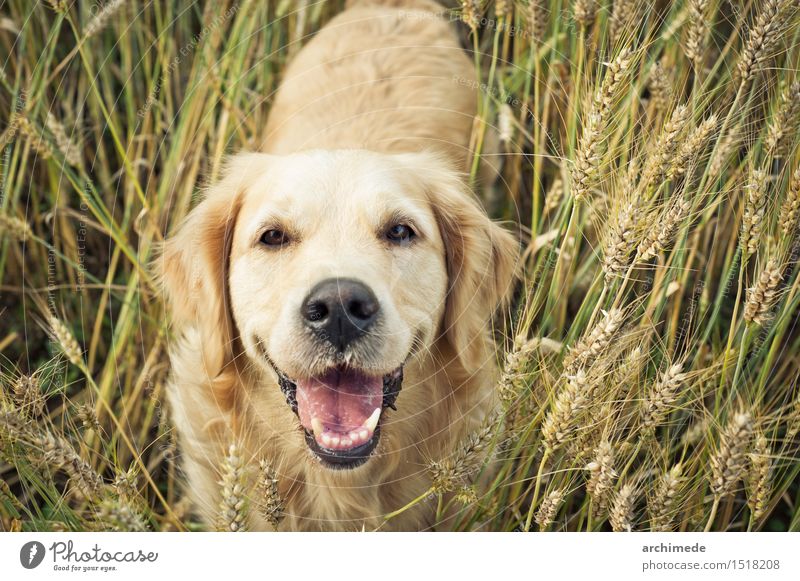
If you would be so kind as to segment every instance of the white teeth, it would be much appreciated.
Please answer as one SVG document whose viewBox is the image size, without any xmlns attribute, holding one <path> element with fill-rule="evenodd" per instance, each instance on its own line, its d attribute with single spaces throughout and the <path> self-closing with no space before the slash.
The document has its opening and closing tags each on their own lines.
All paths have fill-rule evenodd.
<svg viewBox="0 0 800 581">
<path fill-rule="evenodd" d="M 377 426 L 381 413 L 381 408 L 376 408 L 368 419 L 364 422 L 364 426 L 370 433 L 374 432 Z"/>
<path fill-rule="evenodd" d="M 346 449 L 366 443 L 372 436 L 378 424 L 382 410 L 381 408 L 376 408 L 373 412 L 364 422 L 361 426 L 354 429 L 348 433 L 339 433 L 335 430 L 327 428 L 320 419 L 315 417 L 311 419 L 311 427 L 314 435 L 318 443 L 324 447 L 330 449 Z"/>
<path fill-rule="evenodd" d="M 316 418 L 312 418 L 311 423 L 312 429 L 316 437 L 320 437 L 323 433 L 324 427 L 320 419 Z"/>
</svg>

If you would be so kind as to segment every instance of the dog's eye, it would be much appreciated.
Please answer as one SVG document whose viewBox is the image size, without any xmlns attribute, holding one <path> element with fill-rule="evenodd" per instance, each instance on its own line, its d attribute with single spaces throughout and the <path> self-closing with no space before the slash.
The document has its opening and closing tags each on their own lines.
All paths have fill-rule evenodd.
<svg viewBox="0 0 800 581">
<path fill-rule="evenodd" d="M 269 229 L 262 234 L 260 240 L 261 243 L 268 246 L 282 246 L 288 242 L 288 236 L 284 231 L 277 229 Z"/>
<path fill-rule="evenodd" d="M 408 242 L 416 236 L 416 234 L 412 228 L 404 224 L 395 224 L 388 229 L 385 235 L 388 240 L 395 243 L 404 243 Z"/>
</svg>

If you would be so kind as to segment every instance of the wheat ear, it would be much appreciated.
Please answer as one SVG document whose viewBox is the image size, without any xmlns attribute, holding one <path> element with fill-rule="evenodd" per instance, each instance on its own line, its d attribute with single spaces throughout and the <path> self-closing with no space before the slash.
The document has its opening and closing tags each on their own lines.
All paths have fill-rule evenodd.
<svg viewBox="0 0 800 581">
<path fill-rule="evenodd" d="M 634 524 L 635 514 L 635 507 L 638 496 L 638 491 L 636 487 L 633 483 L 625 483 L 615 495 L 609 515 L 609 520 L 615 532 L 632 532 Z"/>
<path fill-rule="evenodd" d="M 666 419 L 673 405 L 678 399 L 680 395 L 680 389 L 686 378 L 686 374 L 682 372 L 684 366 L 680 363 L 675 363 L 662 373 L 642 403 L 640 415 L 643 429 L 652 431 Z"/>
<path fill-rule="evenodd" d="M 779 231 L 784 238 L 788 240 L 792 239 L 796 233 L 800 216 L 800 166 L 798 166 L 792 175 L 785 199 L 781 207 L 778 219 L 778 225 Z"/>
<path fill-rule="evenodd" d="M 771 311 L 778 299 L 779 295 L 778 287 L 782 279 L 782 271 L 776 259 L 770 259 L 765 267 L 761 272 L 755 285 L 748 290 L 744 314 L 744 321 L 762 326 L 771 319 Z"/>
<path fill-rule="evenodd" d="M 575 21 L 579 23 L 582 28 L 587 28 L 591 26 L 594 20 L 598 8 L 596 0 L 575 0 L 573 8 L 573 14 Z"/>
<path fill-rule="evenodd" d="M 771 56 L 774 49 L 780 40 L 781 36 L 787 25 L 787 19 L 783 18 L 783 13 L 786 8 L 791 5 L 792 0 L 764 0 L 760 5 L 760 10 L 755 21 L 749 31 L 747 40 L 741 53 L 737 68 L 742 83 L 750 81 L 761 69 L 765 61 Z"/>
<path fill-rule="evenodd" d="M 617 478 L 617 474 L 614 468 L 614 464 L 615 458 L 613 446 L 608 440 L 604 440 L 596 447 L 594 458 L 585 468 L 590 474 L 586 487 L 588 493 L 592 496 L 594 513 L 599 514 L 606 507 L 609 499 L 609 495 Z"/>
<path fill-rule="evenodd" d="M 109 0 L 93 17 L 88 23 L 84 30 L 84 38 L 92 37 L 106 27 L 112 17 L 122 6 L 125 2 L 125 0 Z"/>
<path fill-rule="evenodd" d="M 708 34 L 708 20 L 705 13 L 708 5 L 708 0 L 689 0 L 688 4 L 689 10 L 689 25 L 686 44 L 685 53 L 695 70 L 695 74 L 699 74 L 702 68 L 705 52 L 706 39 Z"/>
<path fill-rule="evenodd" d="M 12 238 L 24 242 L 31 238 L 32 234 L 32 231 L 28 223 L 16 217 L 0 212 L 0 232 L 5 232 Z"/>
<path fill-rule="evenodd" d="M 241 450 L 235 443 L 228 447 L 228 452 L 223 461 L 222 472 L 222 478 L 220 482 L 221 492 L 221 497 L 218 529 L 222 532 L 239 532 L 245 530 L 246 524 L 246 482 L 245 465 Z"/>
<path fill-rule="evenodd" d="M 682 476 L 682 464 L 677 464 L 661 477 L 658 482 L 653 496 L 648 504 L 648 510 L 650 518 L 650 530 L 664 532 L 668 532 L 673 529 L 672 525 L 675 514 L 675 509 L 674 504 L 684 478 Z"/>
<path fill-rule="evenodd" d="M 777 156 L 786 154 L 788 138 L 796 135 L 800 121 L 800 82 L 794 82 L 783 91 L 779 108 L 768 126 L 765 144 L 768 156 Z"/>
<path fill-rule="evenodd" d="M 259 476 L 258 489 L 261 495 L 260 508 L 262 515 L 276 530 L 284 515 L 285 507 L 278 488 L 278 475 L 271 463 L 265 460 L 261 460 L 259 467 Z"/>
<path fill-rule="evenodd" d="M 552 524 L 565 496 L 565 490 L 558 489 L 551 492 L 544 498 L 535 516 L 535 521 L 539 526 L 540 530 L 545 530 Z"/>
<path fill-rule="evenodd" d="M 746 453 L 749 447 L 753 428 L 752 416 L 746 412 L 737 412 L 729 421 L 722 431 L 718 449 L 711 457 L 711 489 L 716 498 L 723 498 L 733 493 L 736 485 L 742 478 L 745 472 L 747 461 Z"/>
<path fill-rule="evenodd" d="M 754 438 L 753 448 L 750 457 L 750 468 L 748 476 L 748 502 L 752 515 L 752 520 L 757 521 L 763 517 L 766 512 L 772 489 L 772 471 L 771 449 L 765 435 L 760 432 Z"/>
<path fill-rule="evenodd" d="M 748 258 L 756 252 L 759 246 L 765 211 L 767 184 L 767 177 L 766 172 L 760 169 L 752 169 L 749 180 L 745 187 L 747 193 L 742 220 L 741 237 L 741 243 L 743 255 Z"/>
</svg>

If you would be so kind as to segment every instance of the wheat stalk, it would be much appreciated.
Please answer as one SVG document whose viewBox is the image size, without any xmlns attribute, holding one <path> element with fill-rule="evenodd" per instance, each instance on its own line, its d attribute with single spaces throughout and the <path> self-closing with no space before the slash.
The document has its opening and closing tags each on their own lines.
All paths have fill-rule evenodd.
<svg viewBox="0 0 800 581">
<path fill-rule="evenodd" d="M 76 417 L 80 422 L 84 429 L 91 429 L 97 432 L 99 432 L 101 428 L 99 420 L 93 406 L 89 404 L 82 404 L 76 408 Z"/>
<path fill-rule="evenodd" d="M 24 510 L 24 506 L 20 502 L 16 495 L 12 491 L 7 481 L 0 477 L 0 500 L 6 499 L 12 506 L 18 510 Z"/>
<path fill-rule="evenodd" d="M 626 385 L 636 384 L 643 364 L 646 359 L 646 353 L 641 345 L 637 345 L 629 351 L 622 361 L 614 371 L 611 380 L 612 385 L 628 386 Z"/>
<path fill-rule="evenodd" d="M 48 0 L 48 3 L 55 12 L 62 13 L 67 12 L 68 8 L 67 0 Z"/>
<path fill-rule="evenodd" d="M 117 495 L 124 500 L 129 501 L 138 495 L 138 478 L 136 469 L 132 467 L 123 472 L 118 472 L 115 477 L 112 485 Z"/>
<path fill-rule="evenodd" d="M 700 442 L 700 440 L 704 437 L 709 425 L 709 417 L 704 417 L 691 424 L 684 433 L 681 439 L 681 443 L 686 446 L 693 446 Z"/>
<path fill-rule="evenodd" d="M 464 485 L 455 491 L 453 497 L 456 502 L 466 506 L 472 505 L 478 501 L 478 495 L 475 487 L 470 485 Z"/>
<path fill-rule="evenodd" d="M 714 178 L 721 176 L 732 154 L 741 147 L 742 135 L 744 130 L 742 124 L 737 124 L 721 136 L 717 145 L 714 150 L 710 164 L 708 175 Z"/>
<path fill-rule="evenodd" d="M 514 135 L 514 116 L 513 111 L 508 103 L 503 103 L 498 110 L 498 134 L 501 144 L 507 145 L 513 142 Z"/>
<path fill-rule="evenodd" d="M 594 97 L 594 107 L 606 121 L 619 94 L 621 88 L 628 77 L 634 57 L 634 53 L 629 48 L 623 48 L 617 55 L 613 61 L 607 63 L 607 69 L 602 82 Z"/>
<path fill-rule="evenodd" d="M 786 439 L 790 441 L 794 439 L 800 431 L 800 393 L 794 399 L 791 411 L 788 416 L 786 423 L 787 426 Z"/>
<path fill-rule="evenodd" d="M 573 192 L 576 201 L 581 201 L 587 198 L 596 181 L 601 157 L 601 136 L 603 132 L 603 119 L 601 113 L 596 111 L 590 111 L 587 122 L 584 127 L 572 172 Z"/>
</svg>

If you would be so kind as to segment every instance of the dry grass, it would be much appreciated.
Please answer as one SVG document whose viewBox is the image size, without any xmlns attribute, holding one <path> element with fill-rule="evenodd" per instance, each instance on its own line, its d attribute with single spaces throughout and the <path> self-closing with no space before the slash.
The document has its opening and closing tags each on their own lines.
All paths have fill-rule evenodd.
<svg viewBox="0 0 800 581">
<path fill-rule="evenodd" d="M 516 225 L 525 248 L 524 282 L 499 334 L 502 410 L 450 456 L 431 460 L 431 489 L 414 502 L 436 495 L 441 515 L 454 513 L 456 528 L 576 530 L 800 530 L 800 433 L 799 227 L 800 203 L 798 3 L 788 0 L 730 2 L 539 1 L 465 2 L 460 32 L 490 90 L 480 94 L 479 134 L 489 122 L 502 133 L 505 162 L 499 185 L 486 195 L 491 213 Z M 0 109 L 0 528 L 6 530 L 189 530 L 200 528 L 181 501 L 183 484 L 164 396 L 170 334 L 149 265 L 156 245 L 186 215 L 205 178 L 214 179 L 226 152 L 255 147 L 286 61 L 311 34 L 341 10 L 343 2 L 175 2 L 35 3 L 15 0 L 2 5 Z M 280 466 L 246 461 L 233 446 L 221 471 L 220 529 L 243 530 L 250 510 L 275 525 L 282 515 Z"/>
</svg>

